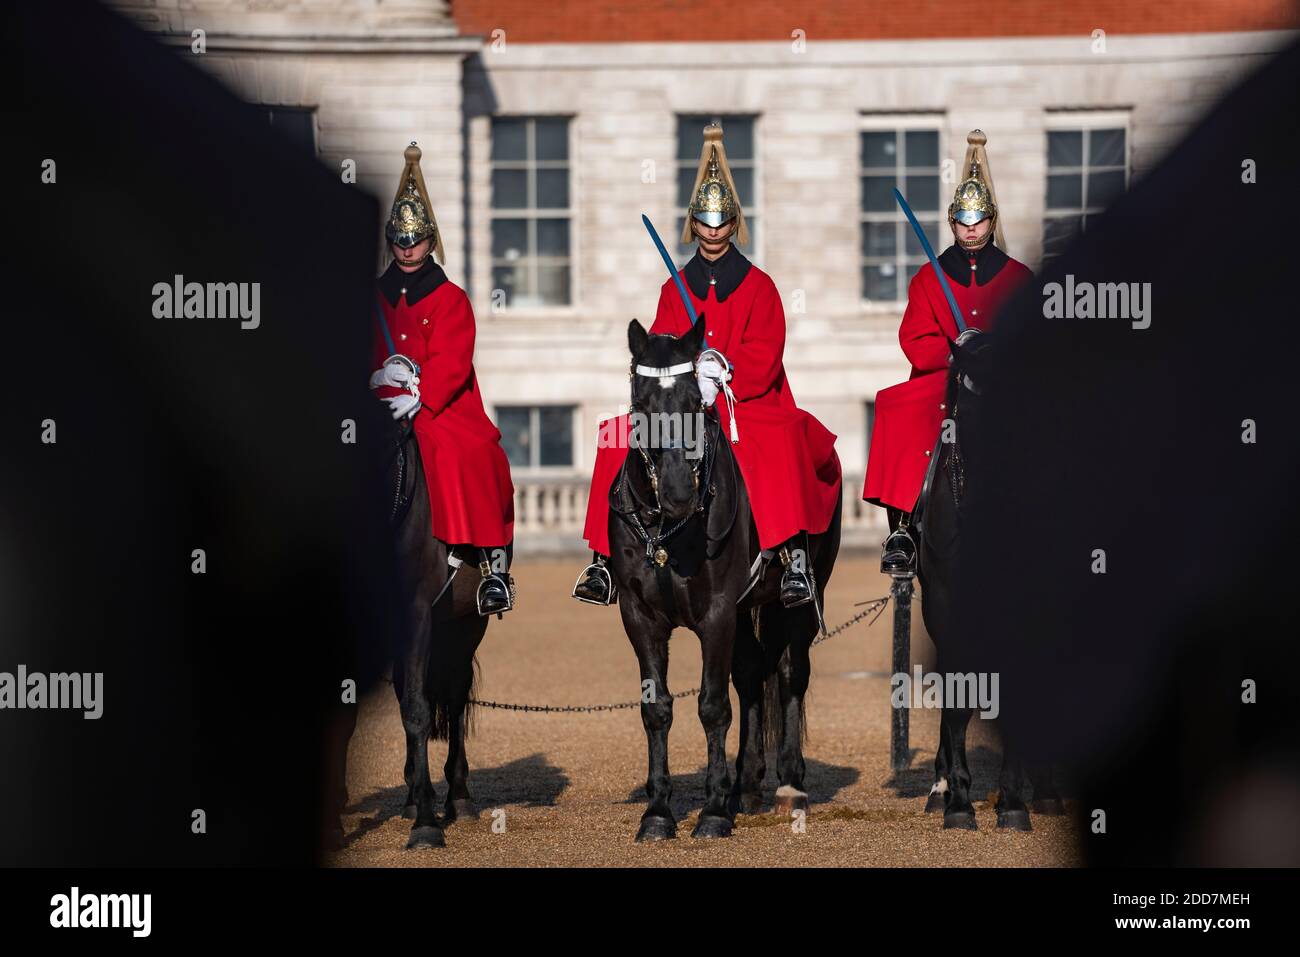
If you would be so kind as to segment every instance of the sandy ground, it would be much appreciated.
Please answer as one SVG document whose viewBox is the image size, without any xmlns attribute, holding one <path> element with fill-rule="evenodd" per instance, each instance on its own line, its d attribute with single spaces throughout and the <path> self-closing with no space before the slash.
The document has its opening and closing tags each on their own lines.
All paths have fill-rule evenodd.
<svg viewBox="0 0 1300 957">
<path fill-rule="evenodd" d="M 813 649 L 813 676 L 808 700 L 807 785 L 811 803 L 804 833 L 794 833 L 789 819 L 770 812 L 739 817 L 731 839 L 696 841 L 688 836 L 702 803 L 705 744 L 693 697 L 676 701 L 669 758 L 679 839 L 641 846 L 633 841 L 645 800 L 646 745 L 637 710 L 563 716 L 480 710 L 469 745 L 470 788 L 482 816 L 449 825 L 446 849 L 405 850 L 410 822 L 402 818 L 404 744 L 397 703 L 389 685 L 363 700 L 349 756 L 345 847 L 333 858 L 337 866 L 1072 866 L 1082 862 L 1072 819 L 1035 816 L 1033 833 L 998 832 L 985 795 L 995 787 L 1000 755 L 996 738 L 979 718 L 972 721 L 968 744 L 979 831 L 942 831 L 940 816 L 923 814 L 938 736 L 938 712 L 911 711 L 911 768 L 897 775 L 888 768 L 891 607 L 870 627 L 863 621 Z M 479 699 L 530 704 L 591 704 L 635 700 L 640 692 L 636 662 L 616 609 L 584 605 L 568 597 L 580 561 L 522 560 L 514 568 L 521 598 L 516 610 L 491 623 L 480 651 Z M 831 627 L 853 616 L 853 603 L 889 593 L 873 556 L 844 555 L 829 586 L 826 619 Z M 685 690 L 699 684 L 700 647 L 693 633 L 678 629 L 671 644 L 670 691 Z M 932 668 L 935 656 L 916 605 L 913 626 L 913 661 Z M 442 800 L 445 744 L 430 745 L 431 770 Z M 769 756 L 765 798 L 770 809 L 776 785 L 774 757 Z M 739 721 L 733 721 L 727 750 L 734 767 Z"/>
</svg>

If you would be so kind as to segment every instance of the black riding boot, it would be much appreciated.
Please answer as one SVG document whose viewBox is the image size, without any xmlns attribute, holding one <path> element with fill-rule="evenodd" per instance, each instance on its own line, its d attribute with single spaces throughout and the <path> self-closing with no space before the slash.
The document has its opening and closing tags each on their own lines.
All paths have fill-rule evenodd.
<svg viewBox="0 0 1300 957">
<path fill-rule="evenodd" d="M 593 561 L 581 573 L 572 592 L 573 597 L 583 602 L 607 606 L 617 603 L 617 590 L 607 566 L 605 558 L 598 553 L 593 552 Z"/>
<path fill-rule="evenodd" d="M 512 577 L 506 572 L 495 570 L 487 549 L 479 549 L 480 557 L 479 567 L 481 575 L 481 579 L 476 595 L 479 614 L 485 617 L 494 614 L 501 615 L 514 607 L 515 591 Z"/>
<path fill-rule="evenodd" d="M 814 591 L 808 568 L 808 552 L 801 535 L 792 538 L 780 548 L 778 554 L 784 567 L 780 584 L 780 596 L 783 606 L 788 608 L 797 607 L 813 601 Z"/>
<path fill-rule="evenodd" d="M 911 514 L 899 511 L 897 521 L 891 521 L 892 530 L 882 545 L 881 573 L 892 576 L 907 578 L 915 575 L 916 567 L 916 544 L 910 529 Z M 894 519 L 895 511 L 890 509 L 890 518 Z"/>
</svg>

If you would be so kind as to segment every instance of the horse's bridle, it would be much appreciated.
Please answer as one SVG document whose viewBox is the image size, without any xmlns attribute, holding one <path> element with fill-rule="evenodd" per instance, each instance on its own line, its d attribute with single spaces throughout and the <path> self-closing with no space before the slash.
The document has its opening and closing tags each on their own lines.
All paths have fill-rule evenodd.
<svg viewBox="0 0 1300 957">
<path fill-rule="evenodd" d="M 408 465 L 406 447 L 415 434 L 413 422 L 408 419 L 401 425 L 395 447 L 389 458 L 390 463 L 395 456 L 398 461 L 398 466 L 393 505 L 390 515 L 390 523 L 395 525 L 399 523 L 413 500 L 417 483 L 412 482 L 410 489 L 404 491 L 405 477 Z"/>
<path fill-rule="evenodd" d="M 654 500 L 653 505 L 641 500 L 631 482 L 626 481 L 626 461 L 610 491 L 609 508 L 634 530 L 645 546 L 647 562 L 662 568 L 667 564 L 668 556 L 665 544 L 678 533 L 695 517 L 704 513 L 716 490 L 711 481 L 716 452 L 708 437 L 708 425 L 700 432 L 701 454 L 691 462 L 694 491 L 694 505 L 685 516 L 666 528 L 662 524 L 663 507 L 659 497 L 659 475 L 653 460 L 644 446 L 634 441 L 635 431 L 629 431 L 629 445 L 639 453 L 649 479 Z M 692 361 L 665 367 L 635 366 L 632 374 L 650 378 L 671 378 L 694 371 L 695 365 Z M 658 532 L 652 535 L 639 516 L 642 509 L 653 518 L 660 518 Z M 634 501 L 631 509 L 623 509 L 618 506 L 618 499 L 624 487 Z M 684 447 L 684 441 L 664 447 L 671 449 Z M 641 411 L 634 401 L 629 408 L 632 413 Z"/>
</svg>

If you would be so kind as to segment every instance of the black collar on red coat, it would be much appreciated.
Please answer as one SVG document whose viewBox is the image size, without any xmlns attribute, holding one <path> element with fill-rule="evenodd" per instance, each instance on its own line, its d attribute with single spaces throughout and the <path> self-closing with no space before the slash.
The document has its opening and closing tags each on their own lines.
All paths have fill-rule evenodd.
<svg viewBox="0 0 1300 957">
<path fill-rule="evenodd" d="M 378 280 L 379 288 L 390 305 L 395 307 L 404 292 L 408 306 L 412 305 L 429 295 L 448 279 L 445 272 L 433 258 L 428 258 L 420 269 L 413 273 L 404 273 L 394 261 Z"/>
<path fill-rule="evenodd" d="M 714 290 L 717 301 L 721 303 L 737 288 L 747 275 L 752 264 L 733 244 L 729 243 L 728 248 L 718 259 L 711 261 L 704 258 L 698 250 L 682 270 L 687 284 L 697 299 L 703 300 L 707 299 L 711 279 L 715 279 Z"/>
<path fill-rule="evenodd" d="M 998 248 L 991 239 L 973 255 L 955 244 L 946 249 L 938 258 L 940 264 L 949 278 L 963 286 L 970 286 L 972 273 L 978 286 L 987 285 L 1009 260 L 1008 255 Z M 970 269 L 973 257 L 977 269 Z"/>
</svg>

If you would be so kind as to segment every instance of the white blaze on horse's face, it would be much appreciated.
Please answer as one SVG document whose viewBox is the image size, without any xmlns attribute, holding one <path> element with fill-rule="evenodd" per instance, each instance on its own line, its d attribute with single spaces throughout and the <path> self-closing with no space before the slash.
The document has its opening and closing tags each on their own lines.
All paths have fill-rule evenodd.
<svg viewBox="0 0 1300 957">
<path fill-rule="evenodd" d="M 667 389 L 672 388 L 675 383 L 676 376 L 665 376 L 659 378 L 658 382 L 661 389 Z"/>
</svg>

